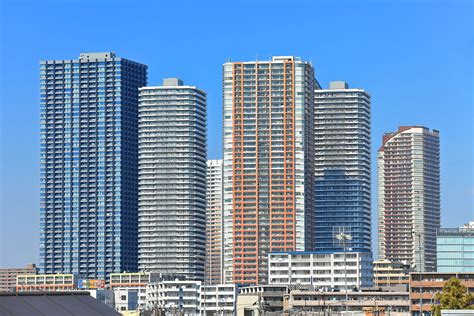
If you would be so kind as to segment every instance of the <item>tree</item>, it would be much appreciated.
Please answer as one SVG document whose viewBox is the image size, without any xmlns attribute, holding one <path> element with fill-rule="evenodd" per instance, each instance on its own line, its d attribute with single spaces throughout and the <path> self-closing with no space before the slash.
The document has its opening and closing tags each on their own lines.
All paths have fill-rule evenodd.
<svg viewBox="0 0 474 316">
<path fill-rule="evenodd" d="M 470 304 L 474 300 L 474 296 L 468 292 L 468 289 L 461 283 L 459 279 L 452 277 L 444 286 L 441 293 L 439 292 L 434 295 L 435 303 L 431 307 L 433 315 L 440 316 L 442 309 L 452 309 L 456 310 L 463 309 L 474 309 L 474 305 Z"/>
</svg>

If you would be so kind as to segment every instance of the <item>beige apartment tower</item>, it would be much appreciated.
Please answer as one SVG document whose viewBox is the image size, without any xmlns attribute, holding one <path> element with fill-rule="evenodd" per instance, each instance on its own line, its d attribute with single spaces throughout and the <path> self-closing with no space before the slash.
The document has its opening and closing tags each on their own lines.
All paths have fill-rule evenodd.
<svg viewBox="0 0 474 316">
<path fill-rule="evenodd" d="M 206 207 L 206 250 L 205 273 L 205 284 L 223 284 L 223 162 L 221 158 L 220 160 L 207 160 L 207 171 L 206 180 L 207 184 L 206 193 L 206 198 L 207 202 Z"/>
<path fill-rule="evenodd" d="M 279 251 L 300 251 L 312 249 L 313 239 L 314 123 L 313 110 L 314 90 L 319 88 L 311 64 L 296 57 L 288 56 L 277 56 L 268 61 L 228 62 L 223 65 L 224 163 L 224 278 L 226 283 L 247 284 L 263 284 L 267 283 L 268 265 L 268 253 Z"/>
<path fill-rule="evenodd" d="M 386 259 L 392 261 L 399 261 L 412 265 L 417 272 L 436 271 L 436 234 L 440 226 L 440 167 L 439 132 L 420 126 L 400 126 L 397 132 L 384 134 L 382 144 L 378 152 L 378 247 L 380 259 Z"/>
</svg>

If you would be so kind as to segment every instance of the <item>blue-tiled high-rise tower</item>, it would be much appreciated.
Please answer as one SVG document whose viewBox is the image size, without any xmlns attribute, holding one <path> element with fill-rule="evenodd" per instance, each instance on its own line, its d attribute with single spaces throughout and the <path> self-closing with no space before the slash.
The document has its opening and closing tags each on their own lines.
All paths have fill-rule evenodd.
<svg viewBox="0 0 474 316">
<path fill-rule="evenodd" d="M 112 272 L 137 271 L 138 166 L 138 89 L 147 84 L 147 66 L 117 56 L 113 53 L 82 53 L 78 60 L 53 60 L 40 62 L 41 148 L 41 174 L 40 267 L 41 273 L 75 273 L 85 277 L 104 279 Z"/>
<path fill-rule="evenodd" d="M 341 251 L 344 246 L 358 252 L 371 252 L 371 160 L 370 156 L 371 138 L 371 120 L 370 97 L 363 89 L 350 89 L 345 82 L 336 81 L 330 83 L 329 89 L 315 91 L 315 147 L 315 226 L 314 230 L 315 238 L 315 250 L 328 251 Z M 349 234 L 353 238 L 343 243 L 335 237 L 340 233 Z"/>
</svg>

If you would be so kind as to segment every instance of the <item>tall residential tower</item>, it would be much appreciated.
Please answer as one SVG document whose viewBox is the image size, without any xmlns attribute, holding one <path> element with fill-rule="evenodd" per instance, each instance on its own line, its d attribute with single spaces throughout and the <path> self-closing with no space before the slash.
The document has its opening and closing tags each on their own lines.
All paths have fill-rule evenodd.
<svg viewBox="0 0 474 316">
<path fill-rule="evenodd" d="M 224 272 L 225 281 L 240 284 L 263 284 L 267 282 L 268 264 L 268 253 L 275 251 L 300 251 L 312 248 L 313 238 L 314 125 L 313 118 L 314 91 L 317 86 L 312 65 L 296 57 L 288 56 L 278 56 L 269 61 L 231 62 L 223 64 L 224 120 Z"/>
<path fill-rule="evenodd" d="M 397 132 L 384 134 L 382 144 L 378 152 L 378 236 L 379 258 L 394 261 L 401 261 L 413 265 L 416 271 L 436 271 L 436 235 L 440 225 L 440 161 L 439 132 L 420 126 L 401 126 Z"/>
<path fill-rule="evenodd" d="M 349 89 L 348 84 L 340 81 L 330 82 L 329 90 L 315 90 L 315 229 L 315 250 L 326 251 L 342 251 L 343 244 L 335 237 L 340 232 L 350 234 L 352 238 L 345 246 L 355 251 L 360 252 L 371 252 L 371 160 L 370 156 L 371 140 L 371 111 L 370 96 L 363 89 Z"/>
<path fill-rule="evenodd" d="M 206 254 L 205 277 L 206 284 L 223 284 L 223 160 L 207 160 L 207 179 L 206 232 Z"/>
<path fill-rule="evenodd" d="M 117 56 L 113 53 L 84 53 L 76 60 L 53 60 L 40 62 L 40 89 L 41 123 L 40 144 L 41 163 L 40 271 L 47 274 L 68 273 L 80 274 L 85 277 L 104 279 L 112 272 L 137 271 L 138 133 L 138 88 L 147 84 L 147 66 Z"/>
<path fill-rule="evenodd" d="M 207 135 L 206 116 L 206 93 L 194 86 L 183 85 L 181 80 L 174 78 L 164 80 L 162 86 L 140 88 L 139 114 L 139 270 L 157 272 L 163 275 L 202 280 L 204 276 L 205 248 L 206 190 L 206 139 Z"/>
</svg>

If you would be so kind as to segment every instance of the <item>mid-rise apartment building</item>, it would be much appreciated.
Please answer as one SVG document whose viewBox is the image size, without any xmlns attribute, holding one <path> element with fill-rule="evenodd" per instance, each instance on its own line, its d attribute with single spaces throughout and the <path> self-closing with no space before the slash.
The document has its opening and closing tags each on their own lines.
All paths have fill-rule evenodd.
<svg viewBox="0 0 474 316">
<path fill-rule="evenodd" d="M 206 253 L 205 276 L 205 284 L 219 284 L 223 283 L 223 167 L 222 160 L 207 160 L 207 174 L 206 178 L 207 184 L 206 198 L 207 202 L 206 207 Z"/>
<path fill-rule="evenodd" d="M 409 278 L 409 273 L 413 271 L 411 265 L 406 263 L 400 262 L 394 262 L 384 259 L 380 259 L 373 262 L 373 273 L 374 287 L 379 288 L 396 287 L 400 287 L 400 286 L 408 288 Z"/>
<path fill-rule="evenodd" d="M 82 53 L 77 60 L 49 60 L 40 62 L 40 167 L 40 272 L 47 274 L 79 274 L 87 278 L 105 279 L 111 272 L 136 271 L 138 267 L 137 257 L 138 141 L 138 88 L 147 85 L 147 66 L 117 56 L 113 53 L 101 53 Z"/>
<path fill-rule="evenodd" d="M 314 139 L 315 161 L 315 212 L 314 231 L 315 237 L 314 250 L 321 251 L 342 251 L 344 246 L 358 252 L 371 252 L 371 158 L 370 154 L 371 146 L 371 98 L 365 90 L 350 88 L 346 82 L 340 81 L 330 82 L 329 88 L 315 91 L 314 111 L 315 133 Z M 351 239 L 345 244 L 341 243 L 336 237 L 340 232 L 350 235 Z"/>
<path fill-rule="evenodd" d="M 211 285 L 203 285 L 201 288 L 200 305 L 201 315 L 207 316 L 208 315 L 214 315 L 231 316 L 235 315 L 236 309 L 236 303 L 238 292 L 238 287 L 234 284 L 213 284 Z"/>
<path fill-rule="evenodd" d="M 444 286 L 452 277 L 459 279 L 461 282 L 467 289 L 470 293 L 474 293 L 474 273 L 459 273 L 437 272 L 432 272 L 428 273 L 426 272 L 420 273 L 416 272 L 410 274 L 409 282 L 410 306 L 411 315 L 416 316 L 420 316 L 420 305 L 422 308 L 422 315 L 431 314 L 431 306 L 434 304 L 440 304 L 434 298 L 436 293 L 442 292 Z M 474 302 L 470 302 L 472 306 Z"/>
<path fill-rule="evenodd" d="M 436 271 L 436 234 L 440 226 L 440 161 L 439 132 L 420 126 L 403 126 L 393 133 L 388 133 L 383 136 L 382 145 L 378 151 L 378 250 L 380 258 L 392 261 L 402 261 L 414 266 L 416 271 Z"/>
<path fill-rule="evenodd" d="M 14 291 L 16 286 L 17 275 L 26 274 L 36 274 L 38 269 L 34 264 L 29 264 L 23 268 L 4 268 L 0 269 L 0 292 L 7 291 Z"/>
<path fill-rule="evenodd" d="M 366 252 L 337 252 L 335 253 L 318 251 L 320 252 L 293 252 L 273 253 L 269 254 L 269 279 L 267 283 L 277 285 L 311 285 L 322 290 L 347 289 L 351 291 L 356 289 L 372 287 L 372 259 L 370 253 Z"/>
<path fill-rule="evenodd" d="M 206 207 L 206 96 L 205 92 L 194 86 L 183 85 L 182 81 L 176 78 L 164 79 L 162 86 L 144 87 L 140 89 L 139 113 L 139 267 L 141 271 L 154 272 L 189 279 L 204 279 Z"/>
<path fill-rule="evenodd" d="M 267 283 L 268 253 L 276 251 L 301 251 L 313 248 L 313 232 L 314 131 L 313 113 L 314 92 L 319 86 L 315 79 L 312 65 L 308 62 L 292 56 L 275 56 L 269 61 L 228 62 L 223 65 L 223 103 L 224 155 L 223 159 L 224 177 L 224 281 L 239 284 L 263 284 Z"/>
<path fill-rule="evenodd" d="M 21 275 L 17 275 L 16 284 L 16 292 L 41 291 L 61 291 L 77 289 L 77 283 L 78 279 L 76 275 L 70 274 L 25 274 Z"/>
<path fill-rule="evenodd" d="M 454 272 L 463 273 L 474 272 L 474 221 L 457 228 L 444 228 L 439 230 L 437 236 L 437 272 Z"/>
<path fill-rule="evenodd" d="M 165 315 L 181 315 L 196 316 L 200 314 L 201 281 L 185 280 L 164 280 L 157 283 L 150 283 L 147 287 L 147 309 L 152 310 L 152 309 L 161 311 L 165 313 Z"/>
</svg>

